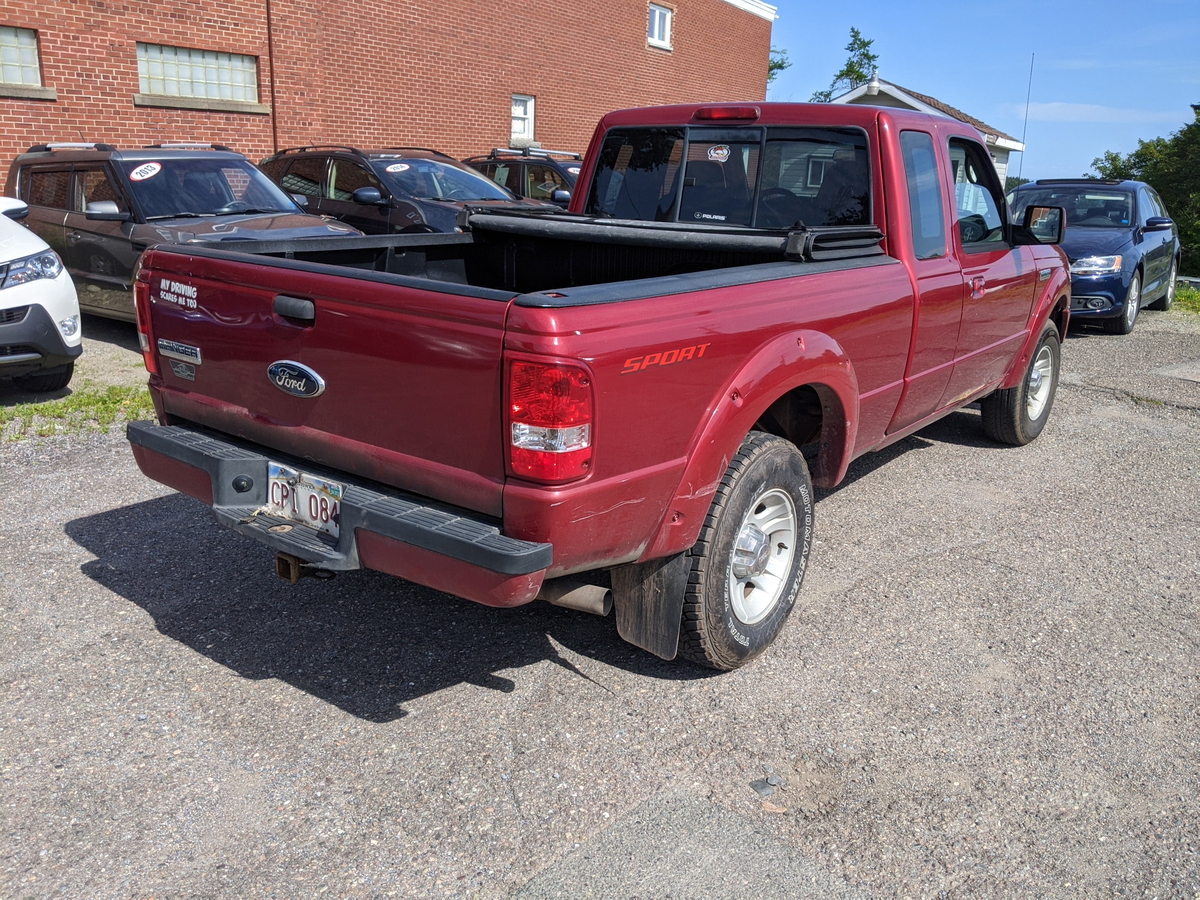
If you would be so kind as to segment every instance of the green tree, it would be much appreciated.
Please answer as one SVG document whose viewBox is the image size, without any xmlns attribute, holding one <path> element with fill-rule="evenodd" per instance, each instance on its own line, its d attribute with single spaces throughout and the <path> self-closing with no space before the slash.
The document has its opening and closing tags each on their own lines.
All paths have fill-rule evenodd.
<svg viewBox="0 0 1200 900">
<path fill-rule="evenodd" d="M 1126 155 L 1108 151 L 1091 162 L 1094 172 L 1104 178 L 1140 180 L 1150 184 L 1159 194 L 1179 229 L 1182 250 L 1181 269 L 1186 274 L 1200 274 L 1200 109 L 1196 120 L 1165 138 L 1157 137 L 1147 141 L 1139 140 L 1137 149 Z"/>
<path fill-rule="evenodd" d="M 1006 177 L 1005 186 L 1005 191 L 1006 193 L 1011 191 L 1022 184 L 1028 183 L 1030 179 L 1026 179 L 1012 175 Z"/>
<path fill-rule="evenodd" d="M 779 48 L 772 47 L 770 49 L 768 65 L 767 84 L 773 82 L 780 72 L 790 67 L 792 64 L 788 57 L 787 51 Z"/>
<path fill-rule="evenodd" d="M 827 90 L 814 92 L 809 102 L 829 102 L 835 94 L 843 93 L 868 82 L 877 68 L 878 56 L 870 51 L 874 39 L 864 39 L 857 28 L 851 27 L 850 32 L 850 41 L 845 48 L 850 54 L 843 68 L 836 74 Z"/>
</svg>

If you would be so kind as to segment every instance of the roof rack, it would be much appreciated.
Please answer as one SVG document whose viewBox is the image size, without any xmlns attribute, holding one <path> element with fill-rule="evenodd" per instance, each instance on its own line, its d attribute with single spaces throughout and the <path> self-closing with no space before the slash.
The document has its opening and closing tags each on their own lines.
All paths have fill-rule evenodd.
<svg viewBox="0 0 1200 900">
<path fill-rule="evenodd" d="M 574 151 L 562 151 L 539 148 L 493 148 L 489 155 L 493 157 L 503 155 L 519 155 L 529 157 L 538 156 L 542 157 L 559 156 L 564 156 L 578 160 L 582 160 L 582 154 Z"/>
<path fill-rule="evenodd" d="M 385 147 L 376 152 L 409 151 L 415 150 L 425 152 L 452 159 L 448 154 L 430 148 L 420 147 Z"/>
<path fill-rule="evenodd" d="M 304 146 L 288 148 L 278 151 L 275 155 L 292 152 L 302 152 L 312 150 L 343 150 L 354 153 L 361 156 L 367 156 L 363 151 L 353 146 L 348 145 L 328 144 L 310 144 Z"/>
<path fill-rule="evenodd" d="M 175 142 L 168 142 L 146 145 L 143 149 L 211 149 L 216 151 L 231 152 L 236 152 L 224 145 L 205 142 L 177 141 Z"/>
<path fill-rule="evenodd" d="M 1039 184 L 1106 184 L 1115 185 L 1123 183 L 1121 179 L 1113 179 L 1091 178 L 1083 177 L 1085 178 L 1061 178 L 1039 179 L 1034 183 Z"/>
<path fill-rule="evenodd" d="M 53 142 L 31 146 L 27 152 L 48 152 L 60 150 L 83 150 L 116 151 L 116 147 L 107 143 L 89 142 Z"/>
</svg>

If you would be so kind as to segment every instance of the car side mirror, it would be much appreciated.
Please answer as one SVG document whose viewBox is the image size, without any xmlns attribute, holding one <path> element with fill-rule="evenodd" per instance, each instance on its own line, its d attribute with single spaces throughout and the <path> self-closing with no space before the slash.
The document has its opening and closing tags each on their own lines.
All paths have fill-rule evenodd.
<svg viewBox="0 0 1200 900">
<path fill-rule="evenodd" d="M 310 209 L 309 197 L 306 195 L 298 193 L 293 193 L 289 195 L 299 208 L 306 212 Z"/>
<path fill-rule="evenodd" d="M 29 206 L 23 201 L 15 198 L 5 197 L 0 197 L 0 213 L 13 220 L 18 221 L 27 217 L 29 212 Z"/>
<path fill-rule="evenodd" d="M 1173 220 L 1168 217 L 1149 217 L 1146 222 L 1145 227 L 1145 231 L 1153 231 L 1170 229 L 1174 224 Z"/>
<path fill-rule="evenodd" d="M 383 203 L 383 198 L 381 192 L 378 188 L 371 186 L 365 186 L 355 190 L 351 196 L 354 203 L 366 205 L 379 205 Z"/>
<path fill-rule="evenodd" d="M 85 219 L 96 221 L 128 221 L 131 217 L 129 213 L 121 211 L 115 201 L 109 200 L 87 202 L 85 209 Z"/>
<path fill-rule="evenodd" d="M 571 192 L 563 189 L 557 189 L 552 191 L 550 199 L 554 202 L 559 203 L 568 203 L 571 198 Z"/>
<path fill-rule="evenodd" d="M 1022 223 L 1013 227 L 1013 241 L 1015 245 L 1060 244 L 1064 238 L 1066 217 L 1064 207 L 1030 206 L 1025 209 Z"/>
</svg>

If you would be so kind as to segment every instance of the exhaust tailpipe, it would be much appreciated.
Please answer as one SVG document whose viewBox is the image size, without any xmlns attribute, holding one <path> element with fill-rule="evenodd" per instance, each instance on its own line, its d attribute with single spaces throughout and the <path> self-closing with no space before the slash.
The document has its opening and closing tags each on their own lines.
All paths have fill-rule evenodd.
<svg viewBox="0 0 1200 900">
<path fill-rule="evenodd" d="M 579 581 L 569 578 L 559 578 L 544 582 L 536 598 L 558 606 L 577 610 L 600 616 L 607 616 L 612 608 L 612 591 L 608 588 Z"/>
</svg>

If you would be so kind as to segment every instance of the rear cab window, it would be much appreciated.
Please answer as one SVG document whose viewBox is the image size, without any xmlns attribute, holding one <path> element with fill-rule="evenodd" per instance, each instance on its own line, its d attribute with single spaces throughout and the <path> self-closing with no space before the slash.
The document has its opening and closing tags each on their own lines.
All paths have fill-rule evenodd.
<svg viewBox="0 0 1200 900">
<path fill-rule="evenodd" d="M 866 132 L 857 128 L 780 127 L 746 128 L 677 127 L 673 128 L 615 128 L 605 134 L 584 212 L 594 216 L 655 221 L 786 229 L 802 226 L 866 225 L 871 223 L 871 173 Z"/>
</svg>

